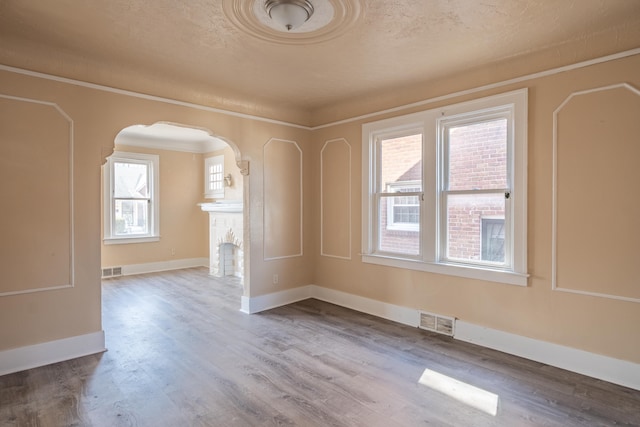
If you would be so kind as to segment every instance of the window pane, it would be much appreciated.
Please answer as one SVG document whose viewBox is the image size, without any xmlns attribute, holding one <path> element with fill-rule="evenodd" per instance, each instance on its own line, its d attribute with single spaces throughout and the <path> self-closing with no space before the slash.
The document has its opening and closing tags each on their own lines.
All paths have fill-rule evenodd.
<svg viewBox="0 0 640 427">
<path fill-rule="evenodd" d="M 415 183 L 410 191 L 421 191 L 422 171 L 422 134 L 417 134 L 408 136 L 390 139 L 385 139 L 380 142 L 380 149 L 379 153 L 380 157 L 380 191 L 387 191 L 396 192 L 401 190 L 392 184 L 405 181 L 414 181 Z"/>
<path fill-rule="evenodd" d="M 482 260 L 494 262 L 504 262 L 505 246 L 504 248 L 505 238 L 505 223 L 503 218 L 482 218 Z"/>
<path fill-rule="evenodd" d="M 148 208 L 149 204 L 146 200 L 115 200 L 115 235 L 124 235 L 149 234 Z"/>
<path fill-rule="evenodd" d="M 391 197 L 381 197 L 379 211 L 380 225 L 378 233 L 379 239 L 378 250 L 380 251 L 411 255 L 418 255 L 420 250 L 419 208 L 417 196 L 390 196 Z M 415 205 L 407 204 L 407 202 L 413 202 L 412 197 L 415 197 Z"/>
<path fill-rule="evenodd" d="M 446 255 L 448 259 L 479 262 L 484 261 L 500 263 L 505 263 L 504 242 L 505 194 L 447 195 L 447 240 Z"/>
<path fill-rule="evenodd" d="M 148 198 L 150 193 L 148 182 L 148 167 L 146 164 L 122 162 L 114 162 L 114 198 Z"/>
<path fill-rule="evenodd" d="M 502 118 L 497 120 L 447 128 L 448 136 L 449 190 L 466 190 L 507 188 L 507 120 Z"/>
</svg>

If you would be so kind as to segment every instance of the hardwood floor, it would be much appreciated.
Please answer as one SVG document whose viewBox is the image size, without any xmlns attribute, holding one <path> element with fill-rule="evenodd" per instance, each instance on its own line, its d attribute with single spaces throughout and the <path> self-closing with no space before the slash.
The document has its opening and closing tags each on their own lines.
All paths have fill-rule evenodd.
<svg viewBox="0 0 640 427">
<path fill-rule="evenodd" d="M 241 286 L 237 279 L 212 279 L 204 268 L 112 279 L 103 283 L 103 322 L 109 352 L 0 377 L 0 426 L 419 426 L 587 426 L 640 425 L 640 392 L 394 323 L 315 300 L 308 300 L 252 316 L 238 312 Z M 438 378 L 451 390 L 465 391 L 471 384 L 481 395 L 463 403 L 432 388 Z M 489 415 L 496 406 L 483 410 L 476 409 L 484 399 L 493 404 L 497 394 L 497 414 Z M 461 382 L 451 386 L 447 377 Z"/>
</svg>

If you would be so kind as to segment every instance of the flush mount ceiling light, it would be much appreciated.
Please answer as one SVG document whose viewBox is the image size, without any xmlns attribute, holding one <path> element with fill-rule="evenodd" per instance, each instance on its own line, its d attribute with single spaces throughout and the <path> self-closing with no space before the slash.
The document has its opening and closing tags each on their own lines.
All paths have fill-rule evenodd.
<svg viewBox="0 0 640 427">
<path fill-rule="evenodd" d="M 314 14 L 314 6 L 307 0 L 267 0 L 265 3 L 265 9 L 270 18 L 277 23 L 280 28 L 290 31 L 305 23 Z"/>
<path fill-rule="evenodd" d="M 273 43 L 306 45 L 323 42 L 340 36 L 351 29 L 356 25 L 363 23 L 367 0 L 236 0 L 221 0 L 224 14 L 235 27 L 249 35 Z M 276 11 L 278 7 L 292 8 L 301 18 L 300 23 L 283 19 L 282 23 L 276 21 Z M 291 25 L 291 29 L 287 29 L 287 24 Z"/>
</svg>

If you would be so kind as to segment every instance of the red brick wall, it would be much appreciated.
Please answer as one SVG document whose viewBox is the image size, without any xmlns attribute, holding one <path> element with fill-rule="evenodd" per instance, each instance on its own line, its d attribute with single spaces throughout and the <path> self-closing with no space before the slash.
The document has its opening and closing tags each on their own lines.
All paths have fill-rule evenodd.
<svg viewBox="0 0 640 427">
<path fill-rule="evenodd" d="M 506 147 L 506 119 L 453 128 L 450 130 L 449 157 L 450 164 L 449 177 L 449 190 L 499 189 L 507 187 L 506 177 L 507 159 Z M 469 260 L 481 260 L 481 219 L 487 217 L 504 218 L 504 196 L 501 192 L 500 195 L 450 196 L 448 206 L 448 257 Z"/>
<path fill-rule="evenodd" d="M 506 179 L 506 120 L 501 119 L 494 121 L 452 128 L 449 131 L 449 190 L 468 190 L 506 188 L 507 184 Z M 504 218 L 504 196 L 500 193 L 495 195 L 450 196 L 448 205 L 448 257 L 453 258 L 475 260 L 481 259 L 481 229 L 482 217 Z M 421 140 L 420 135 L 404 137 L 382 141 L 381 168 L 382 172 L 381 183 L 385 192 L 388 184 L 397 182 L 421 180 L 422 159 Z M 387 200 L 383 198 L 379 214 L 381 225 L 379 246 L 381 250 L 409 254 L 419 254 L 419 232 L 387 229 Z"/>
</svg>

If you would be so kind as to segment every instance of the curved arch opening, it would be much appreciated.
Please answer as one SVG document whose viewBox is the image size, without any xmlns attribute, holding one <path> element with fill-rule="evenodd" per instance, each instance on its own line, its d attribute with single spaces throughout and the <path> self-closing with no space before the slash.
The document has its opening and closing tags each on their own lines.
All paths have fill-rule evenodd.
<svg viewBox="0 0 640 427">
<path fill-rule="evenodd" d="M 149 124 L 136 124 L 123 128 L 114 138 L 114 150 L 103 167 L 103 231 L 102 260 L 103 278 L 157 271 L 203 266 L 207 267 L 211 276 L 217 277 L 236 276 L 244 291 L 248 280 L 248 237 L 244 232 L 247 221 L 244 206 L 245 194 L 244 177 L 248 171 L 248 164 L 242 160 L 240 150 L 235 143 L 205 128 L 164 121 Z M 211 159 L 217 160 L 215 176 L 221 188 L 215 194 L 207 191 L 212 176 L 207 169 Z M 145 156 L 155 156 L 158 164 L 156 170 L 142 162 Z M 151 234 L 151 239 L 135 239 L 141 230 Z M 154 224 L 158 232 L 153 235 Z"/>
</svg>

